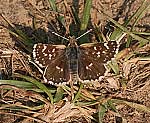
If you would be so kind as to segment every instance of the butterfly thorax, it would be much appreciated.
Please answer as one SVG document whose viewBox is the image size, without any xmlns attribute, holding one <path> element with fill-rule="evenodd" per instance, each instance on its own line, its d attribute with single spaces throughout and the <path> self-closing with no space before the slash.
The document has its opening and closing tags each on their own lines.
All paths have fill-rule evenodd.
<svg viewBox="0 0 150 123">
<path fill-rule="evenodd" d="M 70 37 L 68 46 L 67 46 L 66 50 L 66 54 L 68 61 L 70 76 L 72 81 L 77 81 L 78 79 L 78 54 L 79 56 L 78 51 L 78 46 L 76 42 L 76 39 L 74 37 Z"/>
<path fill-rule="evenodd" d="M 69 38 L 69 42 L 68 47 L 78 47 L 77 42 L 77 41 L 74 36 L 70 37 Z"/>
</svg>

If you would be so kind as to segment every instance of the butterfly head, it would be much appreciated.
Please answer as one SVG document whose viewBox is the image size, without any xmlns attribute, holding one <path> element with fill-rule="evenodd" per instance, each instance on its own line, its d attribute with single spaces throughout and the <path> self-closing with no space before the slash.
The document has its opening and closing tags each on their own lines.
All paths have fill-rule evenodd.
<svg viewBox="0 0 150 123">
<path fill-rule="evenodd" d="M 74 36 L 70 36 L 69 38 L 69 42 L 68 46 L 73 47 L 77 46 L 77 40 Z"/>
</svg>

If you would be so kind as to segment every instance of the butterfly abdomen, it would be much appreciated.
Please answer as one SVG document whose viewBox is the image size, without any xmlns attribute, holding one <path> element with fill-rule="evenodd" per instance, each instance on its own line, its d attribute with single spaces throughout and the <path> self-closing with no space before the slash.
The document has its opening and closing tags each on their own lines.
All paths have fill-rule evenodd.
<svg viewBox="0 0 150 123">
<path fill-rule="evenodd" d="M 68 47 L 66 51 L 67 57 L 68 58 L 69 70 L 71 76 L 71 80 L 73 81 L 77 81 L 78 79 L 78 47 L 74 46 L 76 47 Z"/>
</svg>

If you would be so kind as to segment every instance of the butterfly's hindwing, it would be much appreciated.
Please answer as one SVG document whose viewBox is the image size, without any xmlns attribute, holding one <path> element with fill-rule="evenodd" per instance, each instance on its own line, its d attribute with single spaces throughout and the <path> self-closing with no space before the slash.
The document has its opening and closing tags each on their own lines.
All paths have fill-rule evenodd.
<svg viewBox="0 0 150 123">
<path fill-rule="evenodd" d="M 52 61 L 46 68 L 43 76 L 45 81 L 45 82 L 57 85 L 59 84 L 63 84 L 61 83 L 66 84 L 70 79 L 70 77 L 69 68 L 66 55 L 61 55 L 61 56 L 54 60 L 52 60 Z"/>
</svg>

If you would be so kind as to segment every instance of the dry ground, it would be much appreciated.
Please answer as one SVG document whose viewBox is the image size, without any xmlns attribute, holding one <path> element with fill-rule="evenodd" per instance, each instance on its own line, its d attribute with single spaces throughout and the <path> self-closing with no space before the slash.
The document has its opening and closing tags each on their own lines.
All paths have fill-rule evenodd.
<svg viewBox="0 0 150 123">
<path fill-rule="evenodd" d="M 107 92 L 113 92 L 113 88 L 115 90 L 114 93 L 110 93 L 109 95 L 117 93 L 115 98 L 120 98 L 129 101 L 144 105 L 150 108 L 150 60 L 141 60 L 138 55 L 135 57 L 127 60 L 123 60 L 130 54 L 132 55 L 135 50 L 138 53 L 144 53 L 150 55 L 150 44 L 149 44 L 141 48 L 134 46 L 128 49 L 122 48 L 123 50 L 122 56 L 119 60 L 120 72 L 125 78 L 127 83 L 125 88 L 120 87 L 120 78 L 113 78 L 106 84 L 101 83 L 100 85 L 98 84 L 96 88 L 103 89 L 108 89 Z M 49 38 L 56 41 L 56 37 L 53 39 L 49 36 L 52 36 L 46 32 L 47 23 L 39 13 L 37 10 L 33 9 L 34 5 L 46 15 L 48 19 L 54 19 L 49 17 L 46 9 L 48 5 L 43 3 L 44 0 L 0 0 L 0 12 L 12 23 L 17 25 L 19 29 L 24 30 L 29 36 L 35 31 L 31 29 L 33 20 L 32 15 L 36 16 L 37 20 L 40 20 L 38 24 L 37 23 L 37 28 L 42 30 L 39 31 L 41 40 L 47 40 Z M 21 62 L 20 59 L 26 59 L 23 57 L 31 54 L 27 52 L 22 48 L 16 45 L 15 39 L 10 35 L 9 31 L 2 26 L 0 26 L 0 53 L 7 50 L 7 58 L 4 65 L 2 58 L 0 61 L 1 68 L 0 73 L 1 75 L 1 71 L 6 71 L 8 65 L 9 70 L 9 65 L 11 58 L 11 54 L 15 55 L 13 62 L 13 72 L 19 71 L 26 75 L 26 70 L 32 72 L 32 69 L 27 65 L 29 61 Z M 125 17 L 129 17 L 132 13 L 134 13 L 141 4 L 141 0 L 93 0 L 93 6 L 96 8 L 102 7 L 105 8 L 105 12 L 109 14 L 112 18 L 116 18 L 121 24 L 125 18 Z M 123 122 L 134 123 L 150 123 L 150 111 L 149 113 L 142 111 L 137 110 L 126 105 L 118 105 L 117 109 L 121 115 L 124 119 L 124 121 L 119 121 L 120 116 L 114 116 L 113 112 L 108 111 L 104 118 L 104 123 L 119 123 Z M 136 30 L 141 31 L 150 32 L 150 12 L 147 12 L 142 19 L 141 19 L 136 27 Z M 91 15 L 91 23 L 101 24 L 103 29 L 107 23 L 107 19 L 102 13 L 98 13 L 92 8 Z M 11 116 L 7 115 L 1 115 L 0 120 L 1 123 L 12 123 L 16 117 Z M 66 122 L 81 122 L 85 121 L 81 118 L 79 119 L 75 117 L 69 121 L 67 119 Z M 0 25 L 6 25 L 6 22 L 0 17 Z M 69 34 L 69 27 L 68 27 L 71 22 L 67 21 L 66 28 Z M 10 73 L 7 70 L 7 76 L 5 77 L 7 80 L 12 72 L 10 69 Z M 61 9 L 62 0 L 56 0 Z M 82 1 L 80 1 L 80 8 L 84 7 L 83 6 Z M 79 9 L 79 14 L 82 15 L 82 9 Z M 88 120 L 84 122 L 93 122 L 95 121 Z M 43 39 L 42 36 L 47 38 L 47 39 Z M 101 89 L 98 93 L 103 92 Z M 67 4 L 71 5 L 71 1 Z M 28 14 L 31 12 L 32 16 Z M 114 83 L 111 81 L 115 81 Z M 119 90 L 119 92 L 115 91 Z"/>
</svg>

